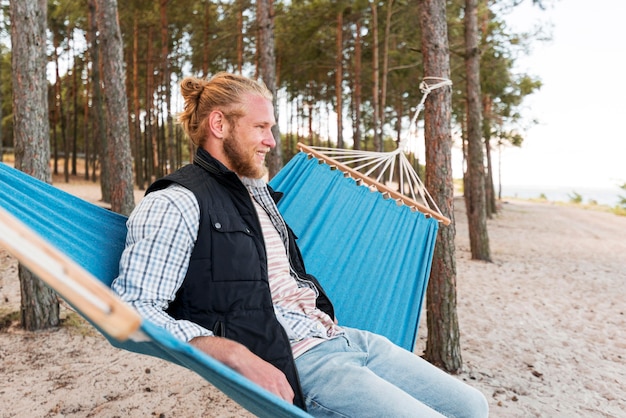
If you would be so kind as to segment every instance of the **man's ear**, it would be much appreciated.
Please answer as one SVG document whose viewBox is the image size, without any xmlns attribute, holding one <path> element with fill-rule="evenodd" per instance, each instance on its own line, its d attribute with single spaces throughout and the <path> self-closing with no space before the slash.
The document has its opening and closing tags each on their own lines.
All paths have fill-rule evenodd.
<svg viewBox="0 0 626 418">
<path fill-rule="evenodd" d="M 208 127 L 214 137 L 221 139 L 225 136 L 225 134 L 227 127 L 227 122 L 222 112 L 218 110 L 213 110 L 208 117 Z"/>
</svg>

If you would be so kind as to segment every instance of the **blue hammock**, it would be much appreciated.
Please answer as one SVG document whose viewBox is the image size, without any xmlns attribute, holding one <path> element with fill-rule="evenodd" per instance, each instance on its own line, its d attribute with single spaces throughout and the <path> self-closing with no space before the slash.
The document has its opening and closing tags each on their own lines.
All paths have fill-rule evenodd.
<svg viewBox="0 0 626 418">
<path fill-rule="evenodd" d="M 438 225 L 438 221 L 391 199 L 385 199 L 381 193 L 373 192 L 367 187 L 357 185 L 354 179 L 345 177 L 344 172 L 299 152 L 269 183 L 276 190 L 284 191 L 285 195 L 279 203 L 279 210 L 296 235 L 308 272 L 317 277 L 333 302 L 340 324 L 368 330 L 385 336 L 398 345 L 412 351 L 417 337 L 417 329 L 429 275 Z"/>
<path fill-rule="evenodd" d="M 319 278 L 334 303 L 340 323 L 377 332 L 409 350 L 413 349 L 438 226 L 436 221 L 369 190 L 344 177 L 341 173 L 300 152 L 271 182 L 272 187 L 287 194 L 280 204 L 281 211 L 298 236 L 308 270 Z M 126 218 L 85 201 L 0 163 L 0 245 L 4 246 L 23 264 L 45 281 L 86 318 L 116 347 L 161 358 L 196 372 L 245 408 L 259 417 L 305 417 L 310 415 L 256 385 L 226 366 L 188 344 L 178 340 L 165 330 L 138 316 L 134 310 L 124 303 L 108 288 L 118 273 L 118 264 L 126 236 Z"/>
</svg>

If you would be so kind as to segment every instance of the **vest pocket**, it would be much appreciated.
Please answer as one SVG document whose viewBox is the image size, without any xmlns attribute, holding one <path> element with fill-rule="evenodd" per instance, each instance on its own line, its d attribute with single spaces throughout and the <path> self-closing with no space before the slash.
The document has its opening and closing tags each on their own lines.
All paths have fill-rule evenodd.
<svg viewBox="0 0 626 418">
<path fill-rule="evenodd" d="M 249 225 L 240 216 L 221 211 L 213 211 L 209 214 L 211 229 L 211 245 L 212 273 L 213 281 L 241 281 L 260 280 L 260 273 L 263 265 L 260 261 L 258 240 L 254 235 Z"/>
</svg>

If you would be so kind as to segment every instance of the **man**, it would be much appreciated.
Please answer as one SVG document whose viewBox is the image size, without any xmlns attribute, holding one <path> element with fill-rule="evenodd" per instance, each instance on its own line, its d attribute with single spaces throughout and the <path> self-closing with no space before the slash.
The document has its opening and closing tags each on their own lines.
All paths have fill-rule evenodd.
<svg viewBox="0 0 626 418">
<path fill-rule="evenodd" d="M 271 130 L 275 122 L 271 94 L 263 84 L 238 75 L 221 73 L 208 80 L 187 78 L 180 84 L 186 107 L 178 118 L 186 133 L 198 148 L 193 163 L 154 183 L 128 220 L 128 236 L 120 264 L 120 274 L 111 287 L 144 316 L 287 401 L 292 402 L 316 416 L 350 416 L 355 417 L 462 416 L 483 417 L 487 415 L 487 401 L 481 393 L 378 335 L 339 326 L 336 322 L 332 305 L 316 278 L 307 274 L 293 234 L 278 212 L 275 203 L 280 196 L 265 183 L 265 155 L 276 145 Z"/>
</svg>

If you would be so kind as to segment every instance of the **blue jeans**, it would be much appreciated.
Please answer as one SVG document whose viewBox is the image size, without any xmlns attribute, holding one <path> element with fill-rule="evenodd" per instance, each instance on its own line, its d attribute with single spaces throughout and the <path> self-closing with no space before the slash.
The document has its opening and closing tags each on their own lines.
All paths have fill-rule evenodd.
<svg viewBox="0 0 626 418">
<path fill-rule="evenodd" d="M 414 354 L 395 345 L 384 337 L 369 332 L 344 327 L 346 335 L 319 344 L 297 358 L 296 363 L 308 410 L 311 415 L 318 417 L 352 417 L 357 418 L 372 417 L 376 418 L 427 417 L 488 417 L 488 403 L 482 393 L 436 367 Z"/>
</svg>

